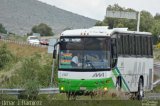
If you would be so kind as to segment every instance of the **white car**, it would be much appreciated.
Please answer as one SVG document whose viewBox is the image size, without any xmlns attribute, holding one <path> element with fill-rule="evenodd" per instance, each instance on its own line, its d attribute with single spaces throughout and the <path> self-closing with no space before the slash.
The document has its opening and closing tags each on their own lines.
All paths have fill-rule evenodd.
<svg viewBox="0 0 160 106">
<path fill-rule="evenodd" d="M 40 44 L 40 40 L 39 39 L 37 36 L 30 36 L 27 38 L 27 42 L 31 44 Z"/>
</svg>

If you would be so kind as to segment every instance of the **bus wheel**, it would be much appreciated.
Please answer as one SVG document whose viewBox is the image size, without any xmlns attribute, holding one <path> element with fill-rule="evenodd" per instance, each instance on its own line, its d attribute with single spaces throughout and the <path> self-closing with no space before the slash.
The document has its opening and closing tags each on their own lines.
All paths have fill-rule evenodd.
<svg viewBox="0 0 160 106">
<path fill-rule="evenodd" d="M 138 100 L 142 100 L 144 96 L 143 81 L 142 78 L 140 78 L 138 86 L 137 98 Z"/>
<path fill-rule="evenodd" d="M 66 92 L 67 99 L 70 100 L 71 94 L 69 91 L 67 94 Z"/>
<path fill-rule="evenodd" d="M 121 86 L 122 84 L 120 75 L 119 77 L 118 75 L 116 83 L 116 87 L 118 91 L 121 90 Z"/>
<path fill-rule="evenodd" d="M 90 97 L 91 95 L 91 99 L 93 99 L 95 95 L 95 93 L 93 92 L 91 92 Z"/>
<path fill-rule="evenodd" d="M 78 95 L 71 93 L 73 92 L 70 92 L 66 93 L 68 100 L 76 100 L 76 96 Z"/>
</svg>

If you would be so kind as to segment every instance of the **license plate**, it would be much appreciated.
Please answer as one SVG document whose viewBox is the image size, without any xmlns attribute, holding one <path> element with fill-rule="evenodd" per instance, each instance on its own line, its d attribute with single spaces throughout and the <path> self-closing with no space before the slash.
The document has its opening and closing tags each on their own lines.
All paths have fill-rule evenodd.
<svg viewBox="0 0 160 106">
<path fill-rule="evenodd" d="M 80 87 L 80 90 L 86 90 L 86 87 Z"/>
</svg>

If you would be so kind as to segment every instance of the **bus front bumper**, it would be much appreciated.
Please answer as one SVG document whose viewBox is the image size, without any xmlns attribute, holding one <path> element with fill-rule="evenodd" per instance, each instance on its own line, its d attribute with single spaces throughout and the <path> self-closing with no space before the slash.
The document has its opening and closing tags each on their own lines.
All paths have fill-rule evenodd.
<svg viewBox="0 0 160 106">
<path fill-rule="evenodd" d="M 70 92 L 80 92 L 85 93 L 92 92 L 98 90 L 109 91 L 107 90 L 114 87 L 114 84 L 112 78 L 106 78 L 108 79 L 104 78 L 106 79 L 94 79 L 88 80 L 90 79 L 84 80 L 80 80 L 64 79 L 59 79 L 59 89 L 61 93 Z"/>
</svg>

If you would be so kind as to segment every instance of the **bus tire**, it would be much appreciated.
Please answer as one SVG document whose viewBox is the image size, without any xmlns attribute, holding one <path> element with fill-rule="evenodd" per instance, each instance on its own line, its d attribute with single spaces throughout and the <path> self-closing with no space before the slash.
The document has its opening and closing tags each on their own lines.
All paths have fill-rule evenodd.
<svg viewBox="0 0 160 106">
<path fill-rule="evenodd" d="M 117 90 L 121 90 L 122 85 L 122 81 L 121 76 L 119 76 L 117 77 L 116 86 Z"/>
<path fill-rule="evenodd" d="M 141 77 L 139 80 L 138 87 L 137 98 L 138 100 L 142 100 L 144 96 L 143 81 Z"/>
<path fill-rule="evenodd" d="M 71 94 L 72 93 L 68 92 L 66 94 L 68 100 L 70 100 L 71 96 Z"/>
</svg>

